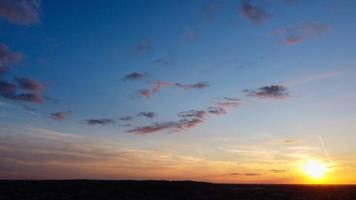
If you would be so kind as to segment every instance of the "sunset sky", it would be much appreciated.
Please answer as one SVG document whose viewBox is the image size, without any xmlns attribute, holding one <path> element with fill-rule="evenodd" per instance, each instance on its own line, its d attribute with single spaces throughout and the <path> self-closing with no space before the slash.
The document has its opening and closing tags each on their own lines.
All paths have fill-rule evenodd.
<svg viewBox="0 0 356 200">
<path fill-rule="evenodd" d="M 0 0 L 0 179 L 159 179 L 208 181 L 222 183 L 320 183 L 345 184 L 356 183 L 356 11 L 356 0 L 233 0 L 153 0 L 75 0 Z M 303 172 L 302 166 L 310 160 L 322 163 L 327 168 L 323 178 L 315 180 Z"/>
</svg>

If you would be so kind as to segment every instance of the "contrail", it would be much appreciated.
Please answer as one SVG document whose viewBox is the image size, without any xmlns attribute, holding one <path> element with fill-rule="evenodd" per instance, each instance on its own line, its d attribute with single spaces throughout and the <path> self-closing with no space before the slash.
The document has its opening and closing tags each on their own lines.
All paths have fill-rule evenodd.
<svg viewBox="0 0 356 200">
<path fill-rule="evenodd" d="M 323 148 L 324 153 L 330 164 L 333 164 L 333 161 L 331 160 L 326 147 L 324 142 L 321 136 L 318 136 L 320 142 Z"/>
</svg>

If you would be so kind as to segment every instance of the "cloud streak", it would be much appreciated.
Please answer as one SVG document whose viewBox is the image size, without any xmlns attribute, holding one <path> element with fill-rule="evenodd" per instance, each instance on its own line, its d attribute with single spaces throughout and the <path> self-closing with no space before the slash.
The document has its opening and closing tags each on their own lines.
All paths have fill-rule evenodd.
<svg viewBox="0 0 356 200">
<path fill-rule="evenodd" d="M 9 49 L 5 44 L 0 44 L 0 67 L 5 67 L 12 63 L 20 61 L 22 58 L 23 57 L 21 53 L 17 52 L 14 52 Z M 0 6 L 1 8 L 1 4 Z"/>
<path fill-rule="evenodd" d="M 64 120 L 66 117 L 68 115 L 72 113 L 72 111 L 68 110 L 70 111 L 59 112 L 51 113 L 50 116 L 52 119 L 60 121 Z"/>
<path fill-rule="evenodd" d="M 39 22 L 40 20 L 40 15 L 39 13 L 41 1 L 39 0 L 0 0 L 0 16 L 8 20 L 13 23 L 21 25 L 27 25 Z"/>
<path fill-rule="evenodd" d="M 159 92 L 162 88 L 167 87 L 176 87 L 181 88 L 185 90 L 196 89 L 203 89 L 210 86 L 208 82 L 200 82 L 192 84 L 185 84 L 169 82 L 159 81 L 157 82 L 153 82 L 151 88 L 149 89 L 143 89 L 138 92 L 143 96 L 147 98 L 151 97 L 153 94 Z"/>
<path fill-rule="evenodd" d="M 146 73 L 135 72 L 128 74 L 123 77 L 122 80 L 141 80 L 147 77 L 149 75 Z"/>
<path fill-rule="evenodd" d="M 278 37 L 282 44 L 289 45 L 295 45 L 300 43 L 307 39 L 312 38 L 319 37 L 330 29 L 329 26 L 323 23 L 315 22 L 305 22 L 292 27 L 284 28 L 274 32 L 274 35 Z"/>
<path fill-rule="evenodd" d="M 211 106 L 206 109 L 198 110 L 191 109 L 193 110 L 184 111 L 177 114 L 178 120 L 169 122 L 157 123 L 145 126 L 141 126 L 128 130 L 127 132 L 136 134 L 141 135 L 145 135 L 157 132 L 163 131 L 174 132 L 178 132 L 195 127 L 206 122 L 207 118 L 212 115 L 222 115 L 227 113 L 225 108 L 231 108 L 232 106 L 230 104 L 226 105 L 221 105 L 217 104 L 216 106 Z M 230 98 L 227 97 L 223 98 L 224 102 L 230 101 L 235 103 L 233 107 L 237 107 L 237 102 L 240 102 L 240 99 L 234 98 Z M 220 103 L 222 102 L 217 102 Z"/>
<path fill-rule="evenodd" d="M 104 118 L 100 119 L 89 119 L 85 120 L 86 124 L 89 125 L 105 125 L 114 124 L 115 122 L 114 120 L 107 118 Z"/>
<path fill-rule="evenodd" d="M 28 78 L 20 78 L 16 77 L 15 80 L 18 84 L 18 87 L 21 89 L 29 90 L 35 92 L 39 92 L 43 91 L 46 87 L 46 85 L 38 81 Z"/>
<path fill-rule="evenodd" d="M 265 22 L 270 16 L 270 14 L 264 10 L 265 9 L 259 6 L 255 5 L 254 5 L 249 2 L 243 2 L 240 8 L 240 15 L 244 17 L 250 21 L 259 24 Z"/>
<path fill-rule="evenodd" d="M 280 99 L 285 99 L 289 97 L 291 97 L 290 96 L 289 92 L 285 86 L 279 85 L 272 85 L 268 86 L 261 87 L 258 89 L 251 89 L 253 90 L 247 89 L 243 91 L 249 96 L 261 98 Z"/>
<path fill-rule="evenodd" d="M 6 81 L 0 81 L 0 95 L 5 98 L 8 99 L 16 101 L 21 101 L 34 103 L 38 104 L 43 102 L 43 98 L 42 95 L 38 94 L 26 93 L 16 93 L 17 89 L 17 86 L 14 84 L 10 83 Z"/>
</svg>

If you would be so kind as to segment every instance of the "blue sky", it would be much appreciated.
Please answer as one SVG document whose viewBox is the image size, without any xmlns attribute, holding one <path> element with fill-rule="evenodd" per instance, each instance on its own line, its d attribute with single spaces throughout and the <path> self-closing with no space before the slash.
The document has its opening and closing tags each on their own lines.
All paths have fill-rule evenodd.
<svg viewBox="0 0 356 200">
<path fill-rule="evenodd" d="M 0 0 L 0 91 L 0 134 L 4 148 L 0 151 L 4 158 L 0 160 L 4 166 L 19 167 L 18 171 L 0 167 L 0 178 L 127 178 L 131 179 L 144 178 L 178 179 L 182 178 L 223 182 L 304 182 L 292 173 L 296 163 L 289 163 L 297 156 L 302 160 L 309 158 L 326 160 L 318 137 L 322 136 L 328 145 L 328 149 L 337 161 L 329 181 L 347 183 L 356 181 L 348 178 L 342 170 L 356 174 L 356 161 L 350 157 L 356 150 L 352 145 L 355 117 L 355 43 L 356 27 L 354 23 L 356 2 L 349 0 L 337 1 L 328 0 L 194 1 L 80 1 Z M 198 166 L 203 161 L 212 168 L 190 177 L 180 174 L 188 170 L 186 166 L 161 174 L 150 171 L 150 167 L 126 157 L 123 163 L 138 169 L 147 169 L 147 173 L 138 175 L 131 171 L 113 172 L 105 168 L 105 164 L 95 158 L 92 162 L 99 164 L 76 177 L 67 169 L 80 169 L 87 161 L 74 166 L 69 165 L 71 158 L 60 160 L 50 156 L 35 162 L 30 158 L 44 156 L 37 153 L 41 150 L 67 156 L 63 151 L 77 151 L 81 155 L 92 156 L 91 152 L 105 152 L 128 151 L 135 151 L 135 156 L 150 155 L 137 160 L 147 163 L 160 159 L 157 169 L 167 170 L 167 155 L 179 157 L 190 166 Z M 48 167 L 48 171 L 31 176 L 32 166 Z M 251 154 L 257 151 L 267 152 L 268 162 Z M 52 162 L 59 163 L 61 173 L 51 176 L 51 170 L 57 170 L 58 166 L 46 166 Z M 280 165 L 286 173 L 271 174 L 270 170 Z M 31 142 L 34 137 L 43 138 L 42 146 Z M 93 174 L 94 169 L 101 169 L 106 172 Z M 240 170 L 257 176 L 244 176 Z M 241 152 L 253 152 L 243 158 Z M 212 174 L 214 170 L 221 172 L 223 176 Z M 276 153 L 289 158 L 280 160 Z M 267 141 L 279 144 L 272 148 Z M 267 166 L 256 168 L 261 161 Z M 67 144 L 79 146 L 73 149 Z M 28 149 L 36 149 L 28 155 Z M 8 91 L 13 84 L 14 91 Z M 47 138 L 41 135 L 53 135 Z"/>
</svg>

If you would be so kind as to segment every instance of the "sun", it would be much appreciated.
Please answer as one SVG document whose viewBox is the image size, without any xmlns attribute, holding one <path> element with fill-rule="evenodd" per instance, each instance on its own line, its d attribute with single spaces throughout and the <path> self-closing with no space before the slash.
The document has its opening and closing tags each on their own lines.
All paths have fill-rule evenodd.
<svg viewBox="0 0 356 200">
<path fill-rule="evenodd" d="M 313 160 L 309 160 L 309 161 L 302 165 L 301 168 L 304 173 L 311 178 L 315 180 L 319 180 L 322 179 L 327 171 L 328 167 L 324 164 L 320 162 Z"/>
</svg>

